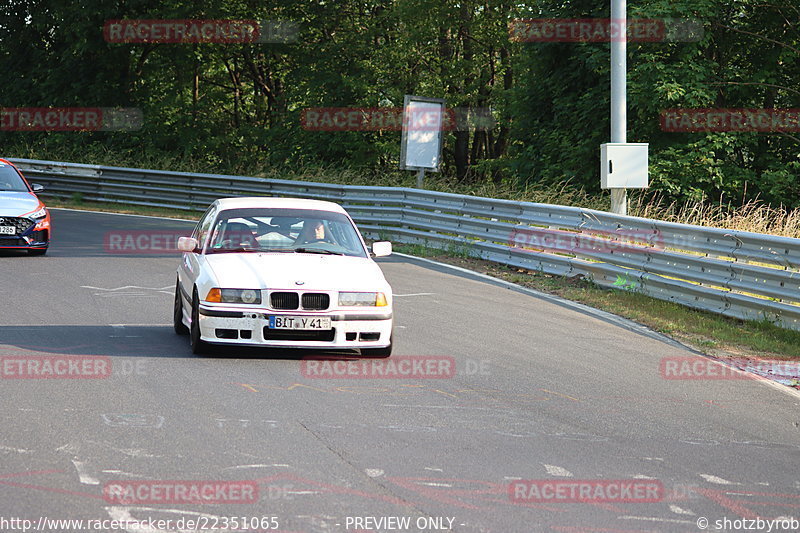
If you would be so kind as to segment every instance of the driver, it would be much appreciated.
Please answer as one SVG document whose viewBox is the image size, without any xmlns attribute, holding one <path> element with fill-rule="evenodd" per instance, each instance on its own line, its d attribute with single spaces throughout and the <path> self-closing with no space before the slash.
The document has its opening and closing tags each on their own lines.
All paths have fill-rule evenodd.
<svg viewBox="0 0 800 533">
<path fill-rule="evenodd" d="M 317 219 L 309 219 L 304 222 L 303 227 L 294 244 L 307 244 L 319 242 L 326 242 L 330 243 L 325 226 L 321 220 Z"/>
</svg>

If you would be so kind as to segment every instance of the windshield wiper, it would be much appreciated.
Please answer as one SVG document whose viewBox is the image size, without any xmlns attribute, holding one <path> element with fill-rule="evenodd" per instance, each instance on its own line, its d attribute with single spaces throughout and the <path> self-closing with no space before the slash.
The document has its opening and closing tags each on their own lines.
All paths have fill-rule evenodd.
<svg viewBox="0 0 800 533">
<path fill-rule="evenodd" d="M 298 253 L 313 253 L 333 255 L 345 255 L 340 252 L 336 252 L 324 249 L 316 248 L 310 248 L 300 247 L 293 250 Z"/>
</svg>

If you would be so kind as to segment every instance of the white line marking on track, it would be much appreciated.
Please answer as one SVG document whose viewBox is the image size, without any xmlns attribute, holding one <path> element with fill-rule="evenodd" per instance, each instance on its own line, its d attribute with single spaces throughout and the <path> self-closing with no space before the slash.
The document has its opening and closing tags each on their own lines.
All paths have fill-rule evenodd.
<svg viewBox="0 0 800 533">
<path fill-rule="evenodd" d="M 475 410 L 498 411 L 502 411 L 507 412 L 507 410 L 496 408 L 471 407 L 465 406 L 442 406 L 420 405 L 413 405 L 391 404 L 382 404 L 381 407 L 395 407 L 406 408 L 410 407 L 415 408 L 446 409 L 458 409 Z"/>
<path fill-rule="evenodd" d="M 414 484 L 436 487 L 442 487 L 451 488 L 454 486 L 451 484 L 445 483 L 423 482 L 417 482 Z"/>
<path fill-rule="evenodd" d="M 542 464 L 545 468 L 548 474 L 552 476 L 561 477 L 573 477 L 573 474 L 569 471 L 562 467 L 554 465 Z"/>
<path fill-rule="evenodd" d="M 238 427 L 248 427 L 250 423 L 250 419 L 215 419 L 219 428 L 223 428 L 227 422 L 238 422 Z"/>
<path fill-rule="evenodd" d="M 710 483 L 722 485 L 741 485 L 741 483 L 735 483 L 724 479 L 714 475 L 706 474 L 697 474 L 701 477 L 706 481 Z"/>
<path fill-rule="evenodd" d="M 25 449 L 20 448 L 16 448 L 3 445 L 0 445 L 0 452 L 5 453 L 13 453 L 26 454 L 33 453 L 33 451 Z"/>
<path fill-rule="evenodd" d="M 60 452 L 64 452 L 69 454 L 73 454 L 77 453 L 80 448 L 80 444 L 73 441 L 57 448 L 55 451 Z"/>
<path fill-rule="evenodd" d="M 669 506 L 670 511 L 671 511 L 677 514 L 686 515 L 690 515 L 694 516 L 696 514 L 690 510 L 683 509 L 677 505 L 671 504 Z"/>
<path fill-rule="evenodd" d="M 241 465 L 223 468 L 222 470 L 238 469 L 257 468 L 285 467 L 289 467 L 289 464 L 250 464 L 248 465 Z"/>
<path fill-rule="evenodd" d="M 123 414 L 111 413 L 111 414 L 101 414 L 103 420 L 106 425 L 114 427 L 138 427 L 161 428 L 165 420 L 163 416 L 157 415 L 152 415 L 133 413 L 127 413 Z"/>
<path fill-rule="evenodd" d="M 98 485 L 100 484 L 99 480 L 98 480 L 89 474 L 86 467 L 87 463 L 82 461 L 72 460 L 72 464 L 73 463 L 78 473 L 80 482 L 83 484 L 92 485 Z"/>
<path fill-rule="evenodd" d="M 637 474 L 633 476 L 633 479 L 656 479 L 656 478 L 649 476 L 641 474 Z"/>
<path fill-rule="evenodd" d="M 125 296 L 134 297 L 154 297 L 158 295 L 154 293 L 150 294 L 143 292 L 115 292 L 111 293 L 95 293 L 92 295 L 104 298 L 117 297 Z"/>
<path fill-rule="evenodd" d="M 108 324 L 112 327 L 151 327 L 168 326 L 172 326 L 172 323 L 162 323 L 160 324 Z"/>
<path fill-rule="evenodd" d="M 106 288 L 90 286 L 81 286 L 81 288 L 100 292 L 94 292 L 93 295 L 103 297 L 130 296 L 155 296 L 152 293 L 157 293 L 173 295 L 172 286 L 158 288 L 138 286 L 127 286 L 112 288 Z M 150 293 L 145 291 L 153 291 Z"/>
<path fill-rule="evenodd" d="M 618 519 L 623 520 L 636 520 L 657 522 L 672 523 L 689 524 L 696 525 L 695 521 L 684 520 L 653 517 L 626 516 L 619 516 Z"/>
<path fill-rule="evenodd" d="M 90 286 L 81 286 L 81 288 L 104 291 L 108 291 L 110 292 L 128 289 L 152 290 L 157 291 L 162 291 L 173 288 L 171 285 L 165 287 L 157 288 L 138 286 L 126 286 L 114 288 L 105 288 Z"/>
<path fill-rule="evenodd" d="M 380 477 L 380 476 L 384 475 L 384 471 L 381 469 L 373 469 L 367 468 L 369 469 L 365 469 L 365 471 L 366 475 L 372 478 Z"/>
</svg>

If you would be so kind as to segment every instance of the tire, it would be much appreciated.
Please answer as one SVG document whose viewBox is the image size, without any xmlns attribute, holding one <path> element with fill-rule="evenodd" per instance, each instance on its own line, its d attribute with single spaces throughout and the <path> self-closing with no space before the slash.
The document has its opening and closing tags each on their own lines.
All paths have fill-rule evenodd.
<svg viewBox="0 0 800 533">
<path fill-rule="evenodd" d="M 175 296 L 173 310 L 173 324 L 176 335 L 188 335 L 190 332 L 189 328 L 183 323 L 183 309 L 182 300 L 183 300 L 180 288 L 180 282 L 176 280 Z"/>
<path fill-rule="evenodd" d="M 27 251 L 29 256 L 42 256 L 46 254 L 48 250 L 48 248 L 45 248 L 41 249 L 30 249 Z"/>
<path fill-rule="evenodd" d="M 193 355 L 203 355 L 209 353 L 209 345 L 201 339 L 199 324 L 199 301 L 196 289 L 195 289 L 193 294 L 192 303 L 190 334 L 190 344 Z"/>
<path fill-rule="evenodd" d="M 393 343 L 393 334 L 390 338 L 390 343 L 387 347 L 381 348 L 361 348 L 360 351 L 362 357 L 369 358 L 386 358 L 390 357 L 392 353 Z"/>
</svg>

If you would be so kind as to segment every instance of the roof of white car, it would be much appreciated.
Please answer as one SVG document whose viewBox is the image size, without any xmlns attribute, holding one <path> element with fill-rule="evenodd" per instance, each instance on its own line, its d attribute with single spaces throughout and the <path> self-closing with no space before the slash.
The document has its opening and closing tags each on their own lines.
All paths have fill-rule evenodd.
<svg viewBox="0 0 800 533">
<path fill-rule="evenodd" d="M 223 209 L 260 208 L 306 209 L 323 210 L 347 214 L 343 207 L 335 203 L 331 202 L 318 200 L 276 197 L 237 197 L 235 198 L 222 198 L 215 201 Z"/>
</svg>

